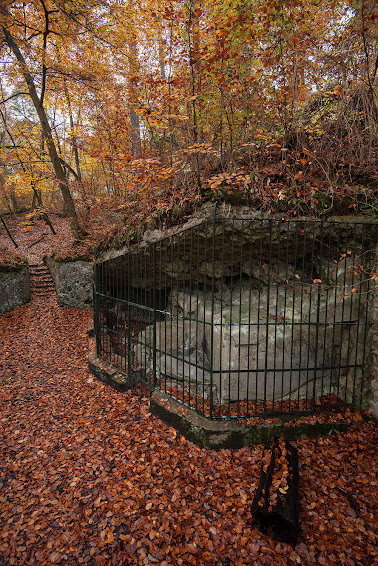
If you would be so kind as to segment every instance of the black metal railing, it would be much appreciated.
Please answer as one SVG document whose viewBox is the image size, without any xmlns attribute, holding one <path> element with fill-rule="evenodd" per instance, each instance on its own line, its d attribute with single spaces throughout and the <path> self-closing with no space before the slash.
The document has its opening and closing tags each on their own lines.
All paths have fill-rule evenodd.
<svg viewBox="0 0 378 566">
<path fill-rule="evenodd" d="M 371 278 L 376 262 L 377 222 L 282 221 L 259 219 L 231 219 L 215 217 L 211 220 L 148 244 L 133 246 L 125 255 L 96 264 L 95 278 L 95 327 L 98 356 L 124 370 L 138 388 L 150 390 L 159 389 L 200 413 L 212 419 L 295 413 L 300 414 L 344 406 L 360 407 L 362 396 L 369 324 L 368 309 Z"/>
</svg>

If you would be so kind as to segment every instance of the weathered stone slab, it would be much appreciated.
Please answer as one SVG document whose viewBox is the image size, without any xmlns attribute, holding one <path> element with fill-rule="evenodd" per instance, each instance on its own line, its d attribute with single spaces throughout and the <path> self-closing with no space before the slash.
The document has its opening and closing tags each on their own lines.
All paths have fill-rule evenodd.
<svg viewBox="0 0 378 566">
<path fill-rule="evenodd" d="M 331 367 L 347 365 L 348 357 L 353 356 L 353 363 L 360 363 L 363 353 L 357 342 L 356 332 L 357 322 L 363 315 L 364 311 L 356 294 L 345 296 L 324 293 L 318 286 L 302 287 L 298 289 L 280 286 L 258 289 L 239 289 L 231 294 L 231 300 L 212 299 L 211 295 L 198 292 L 194 295 L 173 290 L 167 311 L 166 319 L 148 327 L 138 335 L 138 344 L 135 349 L 137 360 L 145 367 L 152 367 L 154 346 L 156 350 L 155 368 L 158 372 L 179 382 L 205 383 L 210 386 L 212 373 L 212 384 L 220 403 L 245 399 L 267 400 L 293 398 L 311 398 L 332 392 Z"/>
<path fill-rule="evenodd" d="M 70 306 L 76 308 L 91 308 L 93 301 L 93 263 L 81 260 L 64 262 L 59 262 L 48 256 L 45 261 L 49 269 L 55 284 L 57 296 L 57 301 L 60 306 Z"/>
<path fill-rule="evenodd" d="M 30 275 L 28 266 L 21 266 L 23 267 L 11 268 L 0 268 L 0 314 L 16 308 L 30 301 L 31 296 L 30 289 Z"/>
</svg>

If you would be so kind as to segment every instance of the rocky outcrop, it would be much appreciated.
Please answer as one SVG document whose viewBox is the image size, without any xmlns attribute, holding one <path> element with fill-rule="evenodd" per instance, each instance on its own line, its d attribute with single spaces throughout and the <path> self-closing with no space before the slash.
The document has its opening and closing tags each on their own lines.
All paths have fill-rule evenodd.
<svg viewBox="0 0 378 566">
<path fill-rule="evenodd" d="M 57 261 L 52 257 L 48 257 L 43 259 L 50 270 L 55 285 L 57 296 L 57 301 L 60 306 L 70 306 L 76 308 L 91 308 L 93 301 L 93 266 L 92 262 L 80 260 L 75 261 L 61 262 Z"/>
<path fill-rule="evenodd" d="M 145 231 L 143 241 L 130 247 L 105 253 L 98 258 L 98 263 L 107 262 L 105 275 L 109 280 L 109 287 L 115 278 L 122 277 L 125 269 L 129 276 L 128 285 L 141 289 L 162 289 L 167 286 L 189 286 L 207 284 L 214 278 L 216 285 L 222 284 L 225 278 L 231 277 L 235 280 L 241 276 L 250 277 L 270 284 L 289 279 L 295 274 L 299 274 L 302 281 L 312 282 L 314 278 L 328 279 L 331 284 L 331 277 L 343 277 L 343 273 L 331 269 L 329 273 L 329 260 L 335 249 L 347 251 L 353 245 L 353 263 L 364 251 L 367 239 L 378 235 L 378 225 L 373 226 L 368 222 L 360 222 L 355 218 L 342 218 L 323 223 L 317 222 L 300 224 L 293 221 L 282 222 L 269 218 L 257 218 L 249 216 L 245 218 L 205 218 L 198 213 L 182 226 L 164 230 Z"/>
<path fill-rule="evenodd" d="M 99 303 L 105 346 L 121 356 L 128 351 L 127 339 L 131 341 L 136 364 L 159 379 L 168 379 L 173 386 L 200 389 L 203 397 L 215 394 L 220 404 L 247 399 L 270 401 L 304 398 L 314 402 L 317 397 L 332 395 L 342 402 L 360 407 L 362 393 L 371 406 L 378 401 L 378 381 L 372 368 L 370 382 L 366 374 L 372 344 L 377 342 L 373 308 L 369 319 L 371 269 L 378 232 L 378 224 L 356 218 L 342 218 L 311 222 L 230 215 L 226 217 L 192 218 L 182 227 L 164 231 L 155 230 L 145 233 L 143 241 L 119 253 L 112 252 L 101 258 L 98 267 L 101 292 Z M 369 381 L 369 396 L 362 392 Z"/>
<path fill-rule="evenodd" d="M 30 278 L 28 265 L 17 267 L 0 268 L 0 314 L 16 308 L 30 301 L 31 296 L 30 289 Z"/>
<path fill-rule="evenodd" d="M 154 346 L 157 352 L 154 364 L 157 371 L 177 382 L 197 384 L 206 391 L 210 386 L 212 373 L 213 392 L 219 403 L 248 399 L 265 400 L 284 400 L 290 397 L 311 399 L 338 390 L 340 398 L 350 403 L 354 401 L 356 385 L 361 379 L 358 366 L 362 364 L 363 350 L 362 327 L 365 313 L 357 293 L 345 295 L 324 293 L 315 285 L 298 289 L 279 285 L 257 289 L 222 289 L 222 299 L 201 293 L 195 294 L 173 291 L 169 303 L 170 316 L 149 326 L 139 334 L 136 355 L 140 365 L 153 367 Z M 348 371 L 336 369 L 351 366 Z"/>
</svg>

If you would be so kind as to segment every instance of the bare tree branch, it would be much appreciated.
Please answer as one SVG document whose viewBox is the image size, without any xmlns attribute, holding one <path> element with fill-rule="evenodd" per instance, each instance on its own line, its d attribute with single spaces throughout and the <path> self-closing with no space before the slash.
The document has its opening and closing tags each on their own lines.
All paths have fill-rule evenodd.
<svg viewBox="0 0 378 566">
<path fill-rule="evenodd" d="M 18 96 L 24 95 L 25 96 L 29 96 L 29 93 L 27 92 L 19 92 L 7 97 L 7 98 L 0 101 L 0 105 L 3 104 L 4 104 L 8 101 Z"/>
</svg>

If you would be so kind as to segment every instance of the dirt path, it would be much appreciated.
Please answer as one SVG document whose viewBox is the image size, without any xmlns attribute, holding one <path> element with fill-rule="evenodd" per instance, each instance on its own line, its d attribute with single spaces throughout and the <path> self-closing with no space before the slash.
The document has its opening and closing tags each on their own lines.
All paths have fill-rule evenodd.
<svg viewBox="0 0 378 566">
<path fill-rule="evenodd" d="M 57 249 L 67 248 L 72 244 L 73 238 L 71 234 L 69 223 L 65 218 L 52 214 L 48 215 L 57 235 L 53 235 L 46 223 L 41 220 L 35 222 L 33 226 L 28 227 L 27 216 L 25 213 L 16 217 L 3 216 L 7 226 L 18 246 L 19 247 L 15 248 L 8 236 L 3 226 L 0 223 L 0 248 L 5 247 L 19 254 L 26 256 L 31 264 L 41 262 L 43 256 L 48 254 Z"/>
<path fill-rule="evenodd" d="M 94 379 L 87 371 L 87 322 L 90 312 L 58 307 L 54 298 L 34 298 L 32 302 L 0 317 L 0 459 L 0 565 L 134 565 L 153 564 L 226 566 L 296 564 L 351 565 L 372 565 L 376 556 L 377 542 L 373 527 L 377 511 L 377 428 L 372 422 L 362 424 L 347 433 L 297 443 L 300 459 L 300 512 L 303 535 L 295 549 L 263 537 L 251 523 L 250 505 L 258 482 L 261 447 L 231 451 L 209 452 L 200 449 L 150 415 L 147 402 L 129 394 L 119 394 Z M 336 490 L 337 485 L 353 495 L 361 506 L 359 518 L 346 498 Z"/>
</svg>

